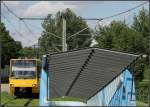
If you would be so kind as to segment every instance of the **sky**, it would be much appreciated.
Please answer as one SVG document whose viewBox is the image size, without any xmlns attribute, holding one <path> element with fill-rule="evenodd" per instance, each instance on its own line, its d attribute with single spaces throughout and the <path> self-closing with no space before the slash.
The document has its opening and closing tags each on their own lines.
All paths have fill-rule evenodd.
<svg viewBox="0 0 150 107">
<path fill-rule="evenodd" d="M 146 2 L 144 1 L 4 1 L 4 2 L 8 7 L 12 11 L 20 17 L 45 17 L 49 14 L 55 15 L 58 11 L 62 11 L 67 8 L 69 8 L 75 12 L 77 16 L 80 16 L 84 18 L 101 18 L 113 15 L 127 10 L 140 4 Z M 41 34 L 43 30 L 41 25 L 44 21 L 34 20 L 25 20 L 29 27 L 32 31 L 34 33 L 29 32 L 22 21 L 19 20 L 9 12 L 3 4 L 1 4 L 1 20 L 9 31 L 11 36 L 12 37 L 17 41 L 21 41 L 21 42 L 24 47 L 28 46 L 32 46 L 32 45 L 37 43 L 37 41 Z M 131 25 L 133 21 L 133 16 L 138 14 L 138 11 L 142 9 L 142 7 L 146 8 L 148 11 L 149 5 L 148 3 L 134 10 L 113 18 L 99 22 L 99 24 L 105 26 L 105 25 L 109 25 L 112 20 L 125 20 L 127 24 Z M 91 29 L 94 29 L 97 24 L 97 21 L 87 21 L 87 23 Z"/>
</svg>

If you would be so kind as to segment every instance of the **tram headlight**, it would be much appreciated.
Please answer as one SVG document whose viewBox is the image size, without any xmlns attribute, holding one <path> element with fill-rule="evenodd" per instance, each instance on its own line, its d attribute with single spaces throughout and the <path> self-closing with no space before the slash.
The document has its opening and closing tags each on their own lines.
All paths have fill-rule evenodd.
<svg viewBox="0 0 150 107">
<path fill-rule="evenodd" d="M 14 84 L 10 84 L 10 87 L 14 87 Z"/>
<path fill-rule="evenodd" d="M 37 85 L 35 84 L 31 85 L 34 87 L 37 87 Z"/>
</svg>

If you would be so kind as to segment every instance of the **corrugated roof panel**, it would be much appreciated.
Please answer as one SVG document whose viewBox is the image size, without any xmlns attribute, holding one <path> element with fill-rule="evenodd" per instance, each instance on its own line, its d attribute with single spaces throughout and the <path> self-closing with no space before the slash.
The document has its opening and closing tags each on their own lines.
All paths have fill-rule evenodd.
<svg viewBox="0 0 150 107">
<path fill-rule="evenodd" d="M 48 68 L 50 79 L 51 86 L 50 95 L 52 97 L 59 97 L 67 95 L 68 96 L 73 97 L 77 97 L 85 99 L 88 99 L 93 95 L 99 90 L 103 88 L 104 86 L 115 78 L 118 74 L 122 72 L 123 69 L 129 65 L 132 61 L 136 59 L 139 55 L 135 55 L 119 52 L 95 48 L 89 48 L 91 49 L 86 49 L 73 51 L 69 52 L 53 54 L 49 55 L 49 68 Z"/>
<path fill-rule="evenodd" d="M 57 97 L 64 96 L 66 92 L 76 76 L 82 66 L 84 62 L 87 58 L 91 50 L 89 49 L 85 49 L 87 50 L 82 50 L 73 52 L 65 53 L 50 55 L 49 66 L 49 71 L 51 71 L 50 74 L 50 79 L 51 85 L 52 87 L 50 93 L 51 91 L 51 96 L 53 97 Z M 55 90 L 55 89 L 59 90 L 59 93 L 56 91 Z"/>
</svg>

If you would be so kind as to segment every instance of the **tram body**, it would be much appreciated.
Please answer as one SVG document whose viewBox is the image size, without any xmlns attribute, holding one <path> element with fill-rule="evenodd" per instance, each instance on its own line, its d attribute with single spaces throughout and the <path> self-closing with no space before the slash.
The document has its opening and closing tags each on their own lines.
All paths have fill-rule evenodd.
<svg viewBox="0 0 150 107">
<path fill-rule="evenodd" d="M 40 65 L 40 61 L 37 59 L 11 59 L 10 62 L 10 69 L 9 82 L 10 94 L 15 95 L 22 93 L 27 93 L 25 92 L 36 94 L 40 93 L 39 92 L 39 81 Z"/>
</svg>

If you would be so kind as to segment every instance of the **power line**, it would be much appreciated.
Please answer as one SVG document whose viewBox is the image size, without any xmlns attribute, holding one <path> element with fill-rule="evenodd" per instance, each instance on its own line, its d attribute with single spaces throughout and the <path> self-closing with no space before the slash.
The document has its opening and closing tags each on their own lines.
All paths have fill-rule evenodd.
<svg viewBox="0 0 150 107">
<path fill-rule="evenodd" d="M 9 8 L 4 2 L 2 2 L 3 4 L 10 13 L 20 20 L 20 17 L 18 16 L 10 9 Z M 8 22 L 10 23 L 15 30 L 17 32 L 19 33 L 17 34 L 20 34 L 23 35 L 17 31 L 15 28 L 16 27 L 12 25 L 14 24 L 11 24 L 11 22 L 3 15 Z M 26 27 L 29 31 L 31 33 L 34 35 L 25 22 L 26 21 L 23 21 Z"/>
<path fill-rule="evenodd" d="M 126 11 L 121 12 L 107 17 L 101 18 L 83 18 L 83 20 L 98 20 L 98 22 L 103 20 L 108 19 L 113 17 L 118 16 L 131 11 L 147 3 L 148 2 L 143 2 L 145 3 L 139 4 L 139 5 L 129 9 Z M 89 28 L 87 27 L 79 31 L 67 38 L 68 39 L 79 34 L 81 32 Z M 32 20 L 36 20 L 36 18 L 22 18 L 22 20 L 25 19 Z M 42 20 L 42 18 L 39 19 Z M 38 19 L 38 18 L 37 17 L 37 19 Z M 44 18 L 43 17 L 43 19 L 44 19 Z"/>
<path fill-rule="evenodd" d="M 145 2 L 140 4 L 134 7 L 122 12 L 109 16 L 102 18 L 83 18 L 83 20 L 98 20 L 99 23 L 100 21 L 108 19 L 114 17 L 118 16 L 131 11 L 149 2 L 147 1 Z M 22 20 L 43 20 L 46 18 L 19 18 Z M 74 34 L 67 38 L 71 38 L 73 36 L 78 35 L 78 34 L 88 28 L 85 28 L 80 31 Z"/>
<path fill-rule="evenodd" d="M 147 1 L 145 2 L 140 4 L 134 7 L 122 12 L 109 16 L 102 18 L 102 21 L 108 19 L 121 15 L 136 9 L 141 6 L 149 2 Z M 99 22 L 101 21 L 96 22 L 98 23 L 99 26 Z M 95 28 L 96 30 L 96 27 Z"/>
<path fill-rule="evenodd" d="M 21 17 L 20 20 L 49 20 L 45 18 L 33 17 L 28 18 L 26 17 Z M 82 20 L 101 20 L 103 19 L 97 18 L 82 18 Z"/>
<path fill-rule="evenodd" d="M 10 13 L 19 19 L 21 18 L 19 17 L 17 16 L 19 15 L 17 15 L 10 9 L 9 8 L 4 2 L 2 2 L 3 4 Z"/>
<path fill-rule="evenodd" d="M 66 39 L 68 39 L 76 35 L 77 35 L 83 31 L 89 28 L 90 27 L 87 27 L 83 29 L 70 36 Z"/>
<path fill-rule="evenodd" d="M 16 33 L 20 36 L 20 34 L 23 38 L 24 37 L 22 33 L 21 33 L 16 29 L 15 28 L 15 27 L 11 22 L 6 16 L 5 17 L 3 13 L 3 15 L 4 19 L 10 24 Z M 31 42 L 31 40 L 28 41 Z"/>
<path fill-rule="evenodd" d="M 35 35 L 32 31 L 28 26 L 26 22 L 23 20 L 22 21 L 29 32 L 30 33 L 31 33 L 34 37 Z M 38 36 L 36 36 L 36 37 L 37 37 Z"/>
<path fill-rule="evenodd" d="M 145 2 L 140 4 L 134 7 L 122 12 L 109 16 L 102 18 L 102 21 L 105 20 L 118 16 L 119 16 L 126 13 L 136 9 L 141 6 L 149 2 L 147 1 Z M 99 26 L 99 22 L 101 21 L 96 22 L 98 23 Z M 96 30 L 96 27 L 95 28 Z"/>
<path fill-rule="evenodd" d="M 83 20 L 98 20 L 98 22 L 102 21 L 103 20 L 118 16 L 131 11 L 149 2 L 147 1 L 145 2 L 140 4 L 134 7 L 122 12 L 109 16 L 102 18 L 83 18 Z M 10 10 L 6 4 L 2 2 L 9 12 L 19 19 L 19 20 L 23 21 L 23 22 L 28 30 L 33 36 L 34 34 L 30 28 L 28 27 L 27 22 L 26 24 L 24 20 L 45 20 L 45 18 L 23 18 L 22 16 L 22 18 L 18 16 L 12 11 Z M 83 29 L 74 34 L 67 38 L 69 38 L 73 36 L 77 35 L 81 32 L 87 29 L 89 27 L 87 27 Z M 58 36 L 50 32 L 48 32 L 48 33 L 57 37 Z"/>
<path fill-rule="evenodd" d="M 42 29 L 42 26 L 41 28 L 38 26 L 32 24 L 28 22 L 27 21 L 28 25 L 29 25 L 37 29 Z"/>
<path fill-rule="evenodd" d="M 19 36 L 20 34 L 23 38 L 23 36 L 16 28 L 15 30 L 15 26 L 10 22 L 12 21 L 8 20 L 8 18 L 6 16 L 2 15 L 6 21 L 10 24 L 15 31 L 16 32 L 17 32 Z"/>
<path fill-rule="evenodd" d="M 149 2 L 147 1 L 145 2 L 140 4 L 134 7 L 122 12 L 109 16 L 102 18 L 102 20 L 108 19 L 114 17 L 121 15 L 130 11 L 134 10 L 139 7 Z"/>
<path fill-rule="evenodd" d="M 134 7 L 122 12 L 109 16 L 102 18 L 81 18 L 84 20 L 98 20 L 98 22 L 103 20 L 107 19 L 118 16 L 133 10 L 149 2 L 147 1 L 145 2 L 140 4 Z M 12 10 L 11 12 L 11 8 L 10 10 L 7 5 L 3 2 L 2 2 L 9 12 L 19 19 L 20 20 L 45 20 L 45 18 L 35 18 L 37 17 L 31 18 L 25 18 L 17 16 Z"/>
<path fill-rule="evenodd" d="M 49 34 L 54 36 L 60 39 L 62 38 L 60 37 L 55 34 L 51 32 L 47 32 L 49 31 L 43 33 L 48 34 Z M 37 26 L 35 26 L 29 23 L 28 22 L 29 25 L 34 27 L 38 29 L 41 29 Z"/>
<path fill-rule="evenodd" d="M 3 4 L 9 12 L 21 21 L 22 21 L 29 32 L 34 36 L 35 36 L 31 29 L 28 27 L 27 23 L 23 20 L 21 19 L 23 18 L 21 18 L 14 13 L 14 12 L 10 10 L 12 9 L 9 9 L 7 5 L 4 3 Z M 47 32 L 50 34 L 56 36 L 54 37 L 59 37 L 54 34 L 50 32 Z M 10 21 L 8 20 L 7 20 L 8 22 Z M 14 25 L 13 27 L 15 28 Z M 11 25 L 12 25 L 12 24 L 11 23 Z"/>
<path fill-rule="evenodd" d="M 83 20 L 98 20 L 99 21 L 107 19 L 118 16 L 133 10 L 149 2 L 147 1 L 145 2 L 140 4 L 134 7 L 122 12 L 109 16 L 102 18 L 83 18 Z M 2 2 L 9 12 L 19 19 L 20 20 L 45 20 L 45 18 L 40 18 L 36 17 L 32 18 L 28 18 L 20 17 L 17 15 L 10 9 L 8 7 L 4 2 Z"/>
<path fill-rule="evenodd" d="M 140 4 L 134 7 L 122 12 L 109 16 L 101 18 L 81 18 L 84 20 L 95 20 L 100 21 L 114 17 L 121 15 L 130 11 L 134 10 L 143 5 L 149 2 L 147 1 L 145 2 Z M 24 20 L 45 20 L 45 18 L 40 18 L 36 17 L 32 18 L 33 17 L 27 18 L 28 17 L 24 18 L 23 17 L 19 19 Z"/>
<path fill-rule="evenodd" d="M 33 17 L 35 18 L 29 18 L 21 17 L 20 20 L 47 20 L 44 18 L 39 18 Z"/>
<path fill-rule="evenodd" d="M 3 4 L 11 14 L 18 18 L 19 20 L 23 22 L 28 31 L 34 36 L 34 34 L 30 28 L 29 28 L 27 24 L 24 20 L 20 20 L 22 19 L 17 15 L 10 9 L 9 8 L 4 2 L 2 2 Z M 36 35 L 36 37 L 37 37 L 37 36 Z"/>
</svg>

